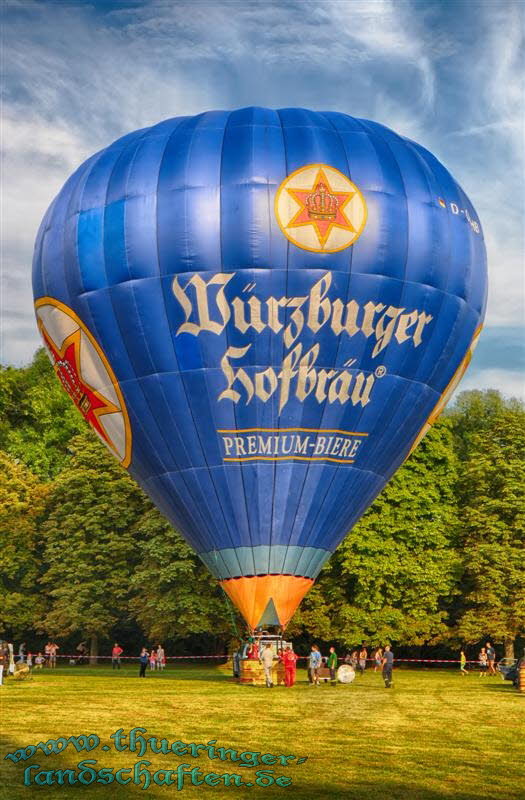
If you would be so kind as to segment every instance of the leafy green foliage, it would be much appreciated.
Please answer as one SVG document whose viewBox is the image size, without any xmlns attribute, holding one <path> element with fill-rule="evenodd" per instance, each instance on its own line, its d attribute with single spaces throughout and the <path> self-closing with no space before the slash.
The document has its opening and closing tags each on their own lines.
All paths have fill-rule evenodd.
<svg viewBox="0 0 525 800">
<path fill-rule="evenodd" d="M 363 640 L 375 643 L 393 640 L 411 644 L 419 644 L 445 634 L 446 628 L 446 603 L 455 591 L 455 584 L 459 569 L 459 557 L 454 547 L 454 537 L 457 526 L 457 508 L 454 489 L 457 478 L 458 463 L 452 445 L 452 433 L 448 422 L 444 421 L 435 426 L 417 450 L 392 479 L 362 519 L 344 540 L 319 578 L 318 588 L 328 606 L 322 611 L 318 597 L 307 600 L 301 621 L 313 632 L 324 638 L 327 630 L 327 619 L 331 620 L 329 630 L 332 637 L 350 646 Z M 313 619 L 309 617 L 310 608 L 313 612 Z"/>
<path fill-rule="evenodd" d="M 481 629 L 498 640 L 513 640 L 525 626 L 525 413 L 520 410 L 503 409 L 492 415 L 482 430 L 471 437 L 468 455 L 460 483 L 460 500 L 462 509 L 460 545 L 463 553 L 464 569 L 462 584 L 464 595 L 464 610 L 459 623 L 459 631 L 466 641 L 477 641 Z"/>
<path fill-rule="evenodd" d="M 86 423 L 59 383 L 45 351 L 42 347 L 36 353 L 32 363 L 25 368 L 0 367 L 0 448 L 26 464 L 35 474 L 45 480 L 53 478 L 67 465 L 69 459 L 68 444 L 72 437 L 88 429 Z"/>
<path fill-rule="evenodd" d="M 207 632 L 212 630 L 227 637 L 231 634 L 224 594 L 214 579 L 188 545 L 154 507 L 145 512 L 137 522 L 135 528 L 135 539 L 138 556 L 138 564 L 131 578 L 132 595 L 130 601 L 130 610 L 150 638 L 162 640 Z"/>
<path fill-rule="evenodd" d="M 95 637 L 108 632 L 127 608 L 130 577 L 138 561 L 138 552 L 133 534 L 133 525 L 149 504 L 140 489 L 91 433 L 87 432 L 71 441 L 69 467 L 60 474 L 53 483 L 47 500 L 42 530 L 44 545 L 43 555 L 47 568 L 41 582 L 50 601 L 50 608 L 41 623 L 54 637 L 78 631 L 84 636 Z"/>
<path fill-rule="evenodd" d="M 46 601 L 37 584 L 39 574 L 38 533 L 38 520 L 43 508 L 47 487 L 39 482 L 27 469 L 5 453 L 0 450 L 0 592 L 2 599 L 0 606 L 0 629 L 10 629 L 17 635 L 22 635 L 33 626 L 34 622 L 41 614 Z"/>
</svg>

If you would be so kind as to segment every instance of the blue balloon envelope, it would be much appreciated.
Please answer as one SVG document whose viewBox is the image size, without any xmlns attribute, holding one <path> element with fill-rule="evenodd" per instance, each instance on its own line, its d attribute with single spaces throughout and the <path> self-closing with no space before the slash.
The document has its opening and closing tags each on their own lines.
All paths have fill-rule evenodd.
<svg viewBox="0 0 525 800">
<path fill-rule="evenodd" d="M 59 379 L 94 430 L 201 557 L 252 626 L 286 624 L 328 558 L 432 423 L 466 368 L 483 319 L 487 290 L 485 246 L 477 213 L 455 180 L 430 152 L 379 124 L 334 112 L 252 108 L 171 119 L 127 135 L 87 160 L 69 179 L 43 219 L 36 243 L 33 280 L 37 322 Z"/>
</svg>

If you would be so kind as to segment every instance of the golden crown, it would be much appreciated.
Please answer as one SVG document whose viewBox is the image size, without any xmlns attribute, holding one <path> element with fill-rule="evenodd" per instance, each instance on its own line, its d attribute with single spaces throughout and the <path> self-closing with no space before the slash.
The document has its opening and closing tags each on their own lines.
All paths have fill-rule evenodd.
<svg viewBox="0 0 525 800">
<path fill-rule="evenodd" d="M 321 181 L 315 187 L 312 193 L 307 196 L 306 203 L 309 218 L 315 219 L 335 219 L 337 215 L 337 211 L 339 203 L 337 197 L 329 192 L 325 184 Z"/>
</svg>

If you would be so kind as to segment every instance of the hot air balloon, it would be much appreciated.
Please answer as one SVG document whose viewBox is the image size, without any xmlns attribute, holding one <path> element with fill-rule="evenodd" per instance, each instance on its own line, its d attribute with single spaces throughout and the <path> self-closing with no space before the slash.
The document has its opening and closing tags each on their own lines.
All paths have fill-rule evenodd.
<svg viewBox="0 0 525 800">
<path fill-rule="evenodd" d="M 330 555 L 385 485 L 439 413 L 466 368 L 481 328 L 486 301 L 486 255 L 479 218 L 466 195 L 442 164 L 426 149 L 377 123 L 334 112 L 250 107 L 174 118 L 124 136 L 86 161 L 68 180 L 45 215 L 36 240 L 33 282 L 37 323 L 59 380 L 96 433 L 200 556 L 252 628 L 287 623 Z"/>
</svg>

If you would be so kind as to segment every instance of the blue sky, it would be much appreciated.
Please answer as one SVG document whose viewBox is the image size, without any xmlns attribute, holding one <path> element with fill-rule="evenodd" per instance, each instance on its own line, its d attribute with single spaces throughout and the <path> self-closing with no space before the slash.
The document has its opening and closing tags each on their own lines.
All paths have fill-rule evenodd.
<svg viewBox="0 0 525 800">
<path fill-rule="evenodd" d="M 471 367 L 460 388 L 498 388 L 508 395 L 525 395 L 525 311 L 524 46 L 525 6 L 522 2 L 486 1 L 324 0 L 320 2 L 109 2 L 41 2 L 6 0 L 3 15 L 4 75 L 3 133 L 2 335 L 1 363 L 26 364 L 39 344 L 33 317 L 30 278 L 33 243 L 42 214 L 71 171 L 90 154 L 126 132 L 172 116 L 247 105 L 341 110 L 354 116 L 375 119 L 420 142 L 440 158 L 469 195 L 482 221 L 488 250 L 490 285 L 486 327 Z"/>
</svg>

